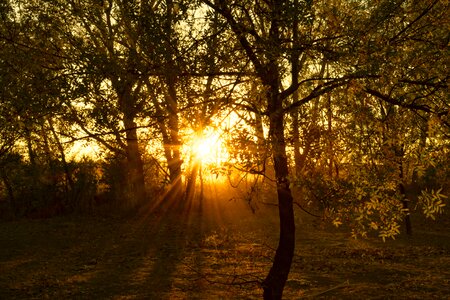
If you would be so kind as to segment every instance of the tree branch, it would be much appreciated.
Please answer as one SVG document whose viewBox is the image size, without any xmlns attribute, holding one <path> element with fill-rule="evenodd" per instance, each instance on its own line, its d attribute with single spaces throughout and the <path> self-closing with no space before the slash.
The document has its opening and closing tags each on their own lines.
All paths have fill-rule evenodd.
<svg viewBox="0 0 450 300">
<path fill-rule="evenodd" d="M 386 102 L 391 104 L 396 105 L 414 110 L 418 110 L 430 113 L 435 113 L 429 106 L 425 105 L 421 105 L 410 103 L 405 103 L 393 98 L 388 95 L 383 94 L 380 92 L 369 88 L 365 88 L 364 91 L 369 94 L 378 98 Z"/>
<path fill-rule="evenodd" d="M 340 78 L 342 79 L 337 79 L 333 81 L 327 82 L 319 85 L 311 91 L 311 93 L 298 101 L 291 104 L 284 109 L 285 112 L 289 112 L 294 109 L 301 106 L 318 97 L 329 92 L 338 87 L 345 85 L 347 82 L 348 78 Z M 286 89 L 285 92 L 287 91 Z"/>
<path fill-rule="evenodd" d="M 405 32 L 413 25 L 417 22 L 429 12 L 439 1 L 440 0 L 436 0 L 432 3 L 427 7 L 426 7 L 424 11 L 411 22 L 393 37 L 388 41 L 391 42 L 392 42 Z"/>
<path fill-rule="evenodd" d="M 236 21 L 233 17 L 230 10 L 226 7 L 226 3 L 220 2 L 220 6 L 217 5 L 208 0 L 202 0 L 202 2 L 216 11 L 220 14 L 226 19 L 232 30 L 236 35 L 241 45 L 248 56 L 258 74 L 261 78 L 264 77 L 265 70 L 262 64 L 253 50 L 250 43 L 245 35 L 245 31 Z"/>
</svg>

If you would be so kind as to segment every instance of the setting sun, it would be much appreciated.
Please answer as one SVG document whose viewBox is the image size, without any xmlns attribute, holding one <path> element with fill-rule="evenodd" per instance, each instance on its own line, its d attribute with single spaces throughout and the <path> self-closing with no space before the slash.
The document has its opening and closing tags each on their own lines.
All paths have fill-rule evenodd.
<svg viewBox="0 0 450 300">
<path fill-rule="evenodd" d="M 199 138 L 193 142 L 193 151 L 197 158 L 201 159 L 205 158 L 208 159 L 213 157 L 214 155 L 214 147 L 216 143 L 216 141 L 212 138 Z"/>
<path fill-rule="evenodd" d="M 228 153 L 224 144 L 224 142 L 219 133 L 219 132 L 212 130 L 207 130 L 201 135 L 197 134 L 191 141 L 190 150 L 190 154 L 195 160 L 203 163 L 204 164 L 220 164 L 228 159 Z"/>
</svg>

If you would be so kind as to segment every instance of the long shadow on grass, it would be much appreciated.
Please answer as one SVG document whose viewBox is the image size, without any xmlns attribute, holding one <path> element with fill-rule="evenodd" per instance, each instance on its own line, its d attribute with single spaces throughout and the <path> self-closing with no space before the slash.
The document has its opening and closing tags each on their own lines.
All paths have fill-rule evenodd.
<svg viewBox="0 0 450 300">
<path fill-rule="evenodd" d="M 193 252 L 197 248 L 193 245 L 198 245 L 201 241 L 203 233 L 201 227 L 202 219 L 201 208 L 197 199 L 193 200 L 191 199 L 181 205 L 173 205 L 167 210 L 162 210 L 161 214 L 163 219 L 158 233 L 159 237 L 155 249 L 154 256 L 149 259 L 153 259 L 151 270 L 147 275 L 147 279 L 143 285 L 151 287 L 144 296 L 156 299 L 171 298 L 185 298 L 186 293 L 194 287 L 189 286 L 189 262 Z"/>
<path fill-rule="evenodd" d="M 123 297 L 129 297 L 147 299 L 166 299 L 175 296 L 181 297 L 185 292 L 185 283 L 179 285 L 181 281 L 185 282 L 184 274 L 187 270 L 183 266 L 185 258 L 190 255 L 188 249 L 190 245 L 199 243 L 202 235 L 200 227 L 201 218 L 198 208 L 189 203 L 182 206 L 172 205 L 153 211 L 145 212 L 139 219 L 124 225 L 117 234 L 117 239 L 106 246 L 103 257 L 96 267 L 98 270 L 93 278 L 86 283 L 86 293 L 91 297 L 100 298 Z"/>
<path fill-rule="evenodd" d="M 195 270 L 201 270 L 207 260 L 201 250 L 202 240 L 208 232 L 218 225 L 226 225 L 221 218 L 222 214 L 227 212 L 223 206 L 217 207 L 217 201 L 209 201 L 210 207 L 201 212 L 198 198 L 192 203 L 182 206 L 170 205 L 156 210 L 146 209 L 137 217 L 120 218 L 78 217 L 26 222 L 16 224 L 4 224 L 1 229 L 8 230 L 14 229 L 14 232 L 0 234 L 0 240 L 6 250 L 1 252 L 0 266 L 7 268 L 5 274 L 0 274 L 0 298 L 11 299 L 43 298 L 58 299 L 110 299 L 121 298 L 152 299 L 195 298 L 202 294 L 196 289 L 200 282 Z"/>
</svg>

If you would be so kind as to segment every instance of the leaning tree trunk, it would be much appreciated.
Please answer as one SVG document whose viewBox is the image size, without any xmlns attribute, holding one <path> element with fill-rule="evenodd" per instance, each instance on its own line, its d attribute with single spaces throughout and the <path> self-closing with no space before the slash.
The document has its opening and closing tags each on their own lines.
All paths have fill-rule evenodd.
<svg viewBox="0 0 450 300">
<path fill-rule="evenodd" d="M 281 299 L 284 287 L 288 277 L 293 259 L 295 244 L 295 228 L 293 204 L 293 198 L 290 188 L 288 164 L 286 150 L 286 145 L 284 135 L 284 118 L 282 104 L 278 97 L 277 89 L 272 89 L 269 93 L 269 105 L 268 109 L 270 121 L 269 135 L 272 147 L 272 154 L 276 179 L 280 226 L 280 235 L 279 242 L 274 259 L 273 264 L 263 284 L 264 294 L 263 292 L 264 299 Z"/>
</svg>

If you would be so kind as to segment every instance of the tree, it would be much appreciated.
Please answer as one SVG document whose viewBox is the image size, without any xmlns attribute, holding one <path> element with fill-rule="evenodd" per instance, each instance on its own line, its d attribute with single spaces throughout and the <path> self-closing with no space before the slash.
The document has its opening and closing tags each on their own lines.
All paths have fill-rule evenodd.
<svg viewBox="0 0 450 300">
<path fill-rule="evenodd" d="M 58 134 L 55 120 L 64 113 L 60 91 L 66 89 L 66 82 L 60 75 L 62 58 L 53 52 L 54 48 L 59 46 L 58 41 L 52 40 L 45 26 L 45 16 L 35 14 L 35 2 L 31 1 L 23 6 L 11 1 L 9 10 L 2 11 L 2 25 L 0 29 L 0 37 L 3 45 L 1 54 L 2 68 L 1 79 L 3 84 L 1 94 L 2 112 L 1 116 L 7 118 L 8 126 L 3 126 L 4 129 L 12 130 L 15 134 L 6 136 L 4 141 L 8 143 L 9 151 L 20 153 L 24 151 L 16 144 L 20 140 L 25 141 L 28 157 L 30 182 L 28 187 L 30 191 L 42 190 L 42 194 L 37 192 L 29 197 L 28 201 L 33 203 L 32 199 L 41 197 L 40 202 L 54 201 L 64 189 L 65 196 L 69 197 L 69 191 L 73 189 L 73 183 L 65 153 L 65 149 Z M 60 180 L 55 174 L 60 162 L 64 171 L 64 179 Z M 51 178 L 51 183 L 46 187 L 46 177 Z M 16 167 L 21 167 L 25 162 L 16 162 Z M 57 186 L 62 186 L 60 190 Z"/>
<path fill-rule="evenodd" d="M 288 96 L 295 92 L 302 83 L 321 79 L 313 76 L 303 82 L 298 81 L 299 64 L 298 55 L 294 55 L 294 59 L 286 61 L 283 55 L 298 51 L 304 47 L 308 49 L 314 47 L 306 41 L 299 42 L 296 37 L 294 45 L 292 38 L 293 32 L 297 32 L 298 28 L 293 28 L 293 24 L 298 26 L 308 24 L 311 11 L 311 1 L 284 1 L 280 2 L 272 1 L 256 1 L 249 3 L 242 1 L 237 2 L 219 1 L 214 2 L 203 1 L 210 7 L 222 15 L 241 47 L 243 54 L 251 62 L 255 75 L 265 91 L 265 103 L 264 112 L 269 118 L 269 137 L 276 180 L 280 225 L 280 238 L 272 267 L 263 284 L 265 299 L 281 299 L 284 286 L 287 279 L 293 256 L 295 244 L 295 231 L 293 201 L 292 193 L 290 187 L 288 162 L 286 150 L 285 129 L 284 121 Z M 308 102 L 329 90 L 338 83 L 333 81 L 311 86 L 312 90 L 303 98 L 298 100 L 295 104 L 291 104 L 292 108 Z M 293 79 L 289 87 L 285 88 L 281 84 L 289 70 L 287 66 L 290 66 Z"/>
<path fill-rule="evenodd" d="M 3 21 L 0 30 L 0 70 L 2 70 L 0 74 L 0 84 L 1 88 L 0 93 L 0 155 L 0 162 L 10 152 L 16 141 L 19 138 L 18 121 L 14 115 L 14 108 L 11 99 L 14 93 L 16 78 L 14 78 L 15 69 L 11 63 L 11 59 L 13 56 L 12 50 L 9 46 L 5 38 L 8 30 L 14 25 L 10 18 L 12 11 L 11 7 L 4 4 L 0 8 L 0 16 Z"/>
<path fill-rule="evenodd" d="M 448 131 L 449 104 L 446 99 L 448 74 L 437 65 L 446 64 L 446 56 L 443 46 L 447 39 L 442 31 L 446 23 L 444 15 L 445 4 L 439 1 L 431 1 L 419 3 L 415 1 L 385 3 L 374 10 L 372 22 L 377 22 L 377 27 L 366 35 L 367 43 L 359 67 L 377 75 L 366 79 L 360 89 L 380 102 L 378 117 L 382 120 L 383 151 L 385 158 L 397 166 L 392 168 L 397 180 L 397 187 L 405 214 L 406 230 L 408 234 L 412 233 L 407 194 L 407 186 L 411 181 L 413 172 L 408 172 L 408 163 L 407 158 L 421 142 L 421 132 L 424 128 L 420 119 L 439 118 L 443 131 Z"/>
</svg>

